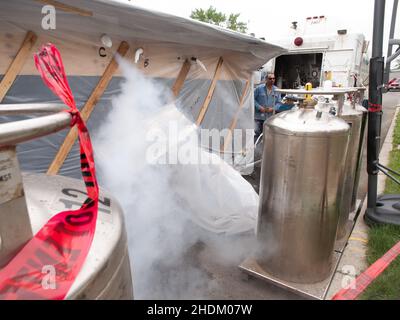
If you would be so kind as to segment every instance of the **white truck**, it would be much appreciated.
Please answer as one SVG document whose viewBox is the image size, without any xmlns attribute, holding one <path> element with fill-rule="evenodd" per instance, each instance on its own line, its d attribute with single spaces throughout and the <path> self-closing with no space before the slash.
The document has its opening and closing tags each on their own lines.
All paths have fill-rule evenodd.
<svg viewBox="0 0 400 320">
<path fill-rule="evenodd" d="M 291 34 L 283 39 L 275 40 L 270 41 L 288 50 L 285 54 L 271 60 L 261 69 L 261 73 L 274 72 L 277 80 L 276 85 L 281 88 L 295 89 L 304 86 L 307 82 L 311 82 L 315 88 L 321 86 L 325 80 L 332 80 L 333 86 L 342 87 L 350 87 L 367 85 L 368 81 L 369 58 L 367 53 L 369 43 L 362 34 L 348 34 L 346 30 L 339 30 L 335 33 L 326 32 L 326 16 L 307 17 L 303 30 L 299 30 L 297 22 L 293 22 Z"/>
</svg>

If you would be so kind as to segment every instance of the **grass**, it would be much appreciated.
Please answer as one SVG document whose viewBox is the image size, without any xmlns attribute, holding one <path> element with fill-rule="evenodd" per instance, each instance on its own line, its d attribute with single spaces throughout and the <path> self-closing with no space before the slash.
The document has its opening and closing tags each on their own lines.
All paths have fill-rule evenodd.
<svg viewBox="0 0 400 320">
<path fill-rule="evenodd" d="M 400 255 L 389 266 L 366 290 L 361 297 L 361 299 L 374 300 L 400 300 Z M 381 226 L 376 226 L 369 229 L 369 236 L 367 252 L 367 261 L 370 266 L 372 264 L 377 260 L 398 242 L 400 241 L 400 227 L 391 225 L 383 225 Z M 393 137 L 393 149 L 389 156 L 389 167 L 396 171 L 400 172 L 400 151 L 398 147 L 400 144 L 400 112 L 397 117 Z M 385 194 L 400 194 L 400 186 L 390 179 L 386 179 Z"/>
<path fill-rule="evenodd" d="M 400 257 L 397 257 L 389 266 L 366 290 L 360 299 L 373 300 L 400 300 Z M 393 245 L 400 241 L 400 227 L 396 226 L 387 225 L 383 226 L 372 227 L 369 231 L 369 237 L 367 253 L 367 261 L 370 266 L 373 263 L 386 253 Z"/>
</svg>

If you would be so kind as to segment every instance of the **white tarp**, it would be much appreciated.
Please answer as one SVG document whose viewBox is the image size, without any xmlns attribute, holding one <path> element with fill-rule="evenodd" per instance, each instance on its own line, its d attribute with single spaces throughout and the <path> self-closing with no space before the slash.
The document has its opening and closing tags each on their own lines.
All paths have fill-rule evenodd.
<svg viewBox="0 0 400 320">
<path fill-rule="evenodd" d="M 224 233 L 231 234 L 255 230 L 258 208 L 259 197 L 251 185 L 233 167 L 229 165 L 218 156 L 203 149 L 200 143 L 195 143 L 200 140 L 198 128 L 192 123 L 173 105 L 163 106 L 163 110 L 157 116 L 146 123 L 146 132 L 152 130 L 162 132 L 166 138 L 172 122 L 179 131 L 179 138 L 174 141 L 162 141 L 168 144 L 166 148 L 159 148 L 158 154 L 153 160 L 155 164 L 159 163 L 159 169 L 168 172 L 170 188 L 176 195 L 179 206 L 189 213 L 188 217 L 207 230 L 217 233 Z M 176 164 L 167 164 L 172 152 L 177 152 Z M 137 150 L 137 154 L 145 154 L 146 150 Z"/>
</svg>

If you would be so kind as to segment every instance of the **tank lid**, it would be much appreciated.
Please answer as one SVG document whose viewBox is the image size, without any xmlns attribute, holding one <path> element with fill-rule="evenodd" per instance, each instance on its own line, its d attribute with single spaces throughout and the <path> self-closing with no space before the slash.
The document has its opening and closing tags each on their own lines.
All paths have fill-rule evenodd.
<svg viewBox="0 0 400 320">
<path fill-rule="evenodd" d="M 350 127 L 345 121 L 327 113 L 312 109 L 300 109 L 296 108 L 279 114 L 270 118 L 265 124 L 273 131 L 285 134 L 294 134 L 319 136 L 330 135 L 345 135 L 349 133 Z"/>
<path fill-rule="evenodd" d="M 293 95 L 297 94 L 304 95 L 302 94 L 321 95 L 343 95 L 347 93 L 352 93 L 357 91 L 357 89 L 355 88 L 329 88 L 331 89 L 323 88 L 316 88 L 311 90 L 299 89 L 276 89 L 275 91 L 279 93 L 293 94 Z"/>
</svg>

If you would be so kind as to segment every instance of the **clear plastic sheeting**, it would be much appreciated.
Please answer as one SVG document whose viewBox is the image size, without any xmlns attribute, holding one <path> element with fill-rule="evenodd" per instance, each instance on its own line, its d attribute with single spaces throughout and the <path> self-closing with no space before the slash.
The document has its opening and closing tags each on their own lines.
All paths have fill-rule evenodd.
<svg viewBox="0 0 400 320">
<path fill-rule="evenodd" d="M 168 176 L 170 190 L 174 192 L 177 204 L 188 217 L 202 227 L 211 232 L 232 234 L 255 230 L 259 199 L 258 195 L 253 188 L 240 174 L 217 155 L 207 151 L 200 145 L 201 139 L 198 128 L 190 121 L 173 105 L 163 106 L 163 111 L 153 119 L 146 122 L 146 132 L 152 131 L 163 137 L 168 137 L 172 123 L 179 135 L 177 139 L 161 141 L 159 148 L 154 148 L 154 153 L 151 162 L 158 166 L 162 173 L 157 170 L 159 175 Z M 143 170 L 154 170 L 154 167 L 145 166 Z M 141 152 L 137 150 L 137 157 Z"/>
<path fill-rule="evenodd" d="M 210 163 L 210 165 L 184 165 L 173 168 L 174 176 L 174 190 L 179 196 L 183 204 L 191 214 L 190 218 L 204 228 L 212 232 L 232 234 L 255 230 L 258 210 L 259 197 L 253 188 L 238 172 L 216 155 L 200 149 L 201 157 Z"/>
<path fill-rule="evenodd" d="M 222 157 L 225 161 L 233 166 L 239 171 L 244 171 L 246 165 L 252 162 L 253 158 L 253 141 L 254 117 L 253 86 L 251 77 L 242 80 L 236 72 L 239 70 L 228 61 L 224 61 L 221 68 L 220 78 L 223 79 L 218 81 L 207 111 L 201 124 L 201 128 L 209 130 L 209 141 L 204 130 L 202 134 L 202 141 L 204 149 Z M 204 94 L 206 96 L 211 84 L 211 80 L 205 79 L 205 71 L 195 63 L 192 67 L 179 96 L 175 102 L 189 118 L 194 122 L 196 121 L 204 102 Z M 203 60 L 210 70 L 215 70 L 219 59 L 218 57 Z M 225 140 L 234 120 L 236 120 L 236 124 L 232 129 L 232 139 Z"/>
</svg>

